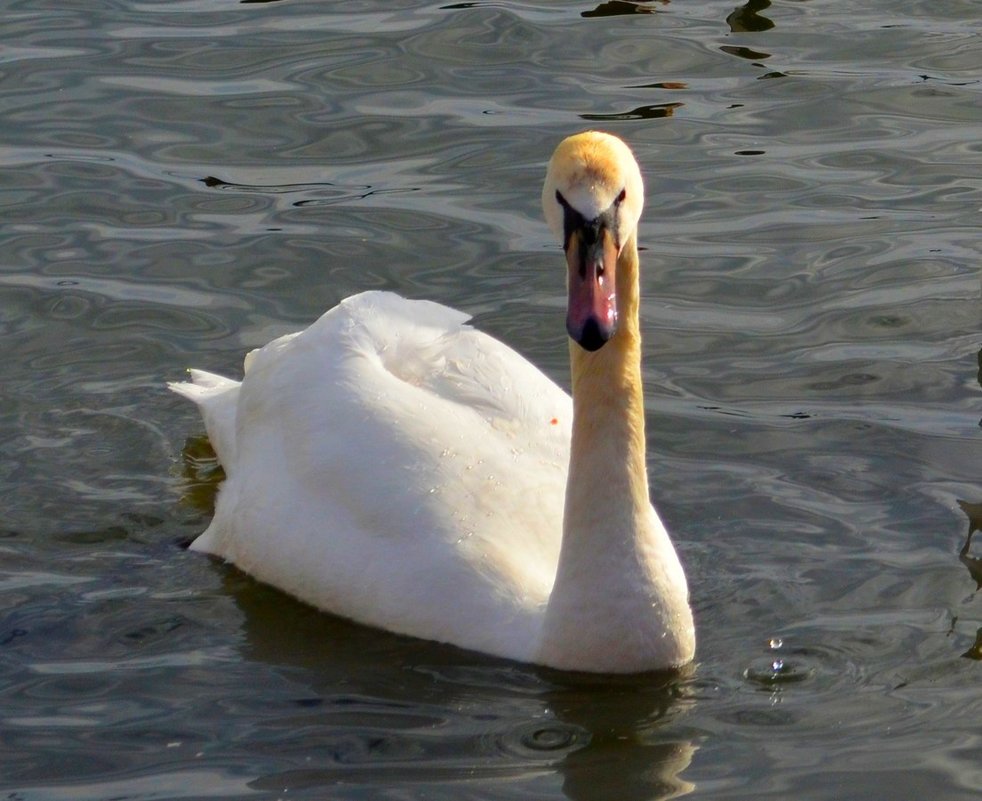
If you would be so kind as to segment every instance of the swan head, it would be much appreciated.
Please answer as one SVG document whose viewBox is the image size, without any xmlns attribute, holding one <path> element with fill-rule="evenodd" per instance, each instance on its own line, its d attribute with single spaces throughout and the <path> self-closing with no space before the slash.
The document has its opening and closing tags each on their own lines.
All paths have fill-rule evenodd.
<svg viewBox="0 0 982 801">
<path fill-rule="evenodd" d="M 599 350 L 617 330 L 616 270 L 619 256 L 627 243 L 633 241 L 643 206 L 644 190 L 640 169 L 630 149 L 621 139 L 609 134 L 591 131 L 569 137 L 558 145 L 549 163 L 542 196 L 544 215 L 555 237 L 562 243 L 566 255 L 568 296 L 567 330 L 571 338 L 587 351 Z"/>
</svg>

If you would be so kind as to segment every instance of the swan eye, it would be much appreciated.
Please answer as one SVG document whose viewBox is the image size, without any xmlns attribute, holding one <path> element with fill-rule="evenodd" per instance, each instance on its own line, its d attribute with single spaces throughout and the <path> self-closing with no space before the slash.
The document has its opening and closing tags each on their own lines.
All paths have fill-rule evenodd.
<svg viewBox="0 0 982 801">
<path fill-rule="evenodd" d="M 586 222 L 580 213 L 577 211 L 568 203 L 558 189 L 555 193 L 557 202 L 561 205 L 563 212 L 564 239 L 563 244 L 564 249 L 568 248 L 570 238 L 574 230 L 582 227 Z"/>
</svg>

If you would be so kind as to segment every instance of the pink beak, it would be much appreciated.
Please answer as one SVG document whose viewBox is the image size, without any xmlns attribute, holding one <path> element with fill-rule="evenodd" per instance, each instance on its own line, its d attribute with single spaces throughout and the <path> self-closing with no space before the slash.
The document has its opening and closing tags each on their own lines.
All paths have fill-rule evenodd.
<svg viewBox="0 0 982 801">
<path fill-rule="evenodd" d="M 601 228 L 599 237 L 596 242 L 584 243 L 582 231 L 575 231 L 567 244 L 568 286 L 567 329 L 569 336 L 587 351 L 596 351 L 616 333 L 617 315 L 615 291 L 615 275 L 617 256 L 617 247 L 606 228 Z"/>
</svg>

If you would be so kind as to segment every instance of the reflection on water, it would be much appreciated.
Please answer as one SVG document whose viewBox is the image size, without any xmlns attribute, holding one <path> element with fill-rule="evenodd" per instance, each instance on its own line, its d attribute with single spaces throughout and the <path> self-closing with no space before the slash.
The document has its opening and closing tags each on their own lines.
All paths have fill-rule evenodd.
<svg viewBox="0 0 982 801">
<path fill-rule="evenodd" d="M 746 4 L 737 8 L 727 16 L 726 21 L 732 33 L 753 32 L 761 32 L 769 30 L 774 27 L 773 21 L 759 13 L 771 7 L 771 0 L 750 0 Z"/>
<path fill-rule="evenodd" d="M 644 798 L 665 800 L 687 794 L 694 786 L 680 777 L 696 751 L 692 744 L 661 733 L 666 716 L 674 716 L 685 703 L 676 677 L 619 678 L 600 682 L 596 677 L 577 677 L 489 658 L 448 647 L 371 630 L 312 610 L 231 570 L 224 583 L 243 613 L 250 657 L 263 662 L 292 665 L 318 674 L 309 692 L 287 717 L 266 720 L 268 735 L 292 743 L 298 729 L 317 737 L 318 758 L 304 767 L 273 772 L 251 783 L 257 789 L 301 791 L 392 782 L 424 787 L 452 777 L 465 783 L 491 779 L 501 782 L 558 774 L 564 796 L 570 799 Z M 377 675 L 376 665 L 389 661 L 396 652 L 403 667 L 397 677 Z"/>
<path fill-rule="evenodd" d="M 12 796 L 74 799 L 207 797 L 648 798 L 916 798 L 975 799 L 978 789 L 979 658 L 982 614 L 977 534 L 980 476 L 978 199 L 980 51 L 974 2 L 514 2 L 343 4 L 279 2 L 57 5 L 14 0 L 5 6 L 0 161 L 0 322 L 5 354 L 0 392 L 0 666 L 4 760 L 0 788 Z M 454 305 L 565 383 L 561 260 L 539 217 L 542 164 L 559 137 L 591 124 L 629 138 L 644 167 L 648 197 L 642 226 L 645 356 L 651 485 L 689 572 L 701 642 L 692 675 L 595 685 L 351 625 L 316 613 L 180 546 L 206 527 L 220 474 L 193 412 L 162 388 L 190 365 L 236 375 L 246 350 L 307 324 L 349 293 L 381 287 Z"/>
<path fill-rule="evenodd" d="M 608 17 L 635 14 L 650 14 L 655 13 L 659 4 L 667 5 L 670 0 L 655 0 L 651 2 L 630 2 L 626 0 L 609 0 L 600 4 L 592 10 L 580 12 L 583 18 L 596 17 Z"/>
<path fill-rule="evenodd" d="M 982 502 L 971 502 L 959 499 L 957 503 L 968 519 L 968 531 L 963 545 L 959 553 L 959 557 L 962 563 L 969 571 L 976 584 L 976 590 L 982 590 L 982 559 L 971 555 L 970 552 L 973 535 L 982 528 Z M 980 642 L 982 642 L 982 629 L 980 629 L 975 645 L 965 655 L 974 658 L 982 658 L 979 653 Z M 976 377 L 981 389 L 982 387 L 982 348 L 977 354 L 978 370 Z M 982 419 L 978 424 L 982 428 Z M 982 486 L 978 489 L 982 493 Z"/>
<path fill-rule="evenodd" d="M 976 639 L 973 644 L 962 656 L 966 658 L 975 660 L 982 661 L 982 627 L 980 627 L 976 635 Z"/>
<path fill-rule="evenodd" d="M 966 515 L 969 522 L 968 532 L 964 544 L 959 553 L 959 557 L 975 581 L 978 589 L 982 589 L 982 559 L 970 555 L 973 534 L 982 528 L 982 503 L 969 503 L 959 499 L 958 504 Z"/>
<path fill-rule="evenodd" d="M 581 114 L 580 116 L 585 120 L 600 122 L 609 122 L 630 120 L 653 119 L 671 116 L 675 110 L 685 104 L 679 103 L 664 103 L 655 105 L 643 106 L 624 112 L 608 114 Z"/>
</svg>

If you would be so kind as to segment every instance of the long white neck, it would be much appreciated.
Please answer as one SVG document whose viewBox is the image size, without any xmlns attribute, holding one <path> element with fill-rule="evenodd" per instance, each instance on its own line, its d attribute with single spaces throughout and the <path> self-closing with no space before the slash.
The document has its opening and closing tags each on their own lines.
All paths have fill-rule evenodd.
<svg viewBox="0 0 982 801">
<path fill-rule="evenodd" d="M 606 672 L 635 672 L 683 665 L 693 657 L 694 633 L 685 577 L 674 548 L 648 497 L 639 317 L 638 258 L 633 236 L 621 252 L 616 271 L 619 322 L 616 334 L 600 349 L 591 353 L 570 342 L 574 414 L 562 544 L 556 579 L 546 612 L 539 654 L 540 661 L 555 667 Z"/>
</svg>

